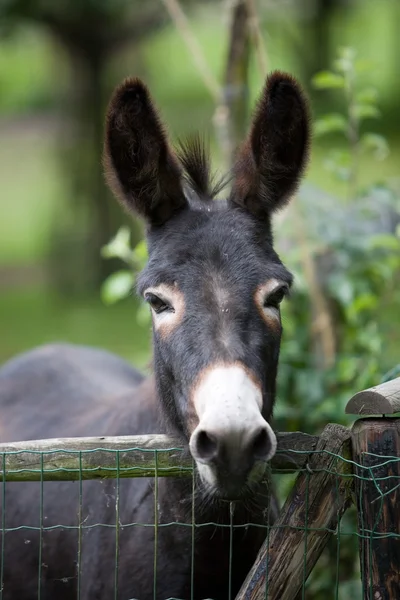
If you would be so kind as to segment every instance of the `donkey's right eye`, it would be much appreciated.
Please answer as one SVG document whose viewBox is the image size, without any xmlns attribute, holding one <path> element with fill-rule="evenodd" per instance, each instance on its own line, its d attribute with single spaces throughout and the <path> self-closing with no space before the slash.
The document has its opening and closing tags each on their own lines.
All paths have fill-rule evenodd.
<svg viewBox="0 0 400 600">
<path fill-rule="evenodd" d="M 145 299 L 150 305 L 154 312 L 158 314 L 167 310 L 169 311 L 173 311 L 172 307 L 163 300 L 154 294 L 150 293 L 149 293 L 145 295 Z"/>
</svg>

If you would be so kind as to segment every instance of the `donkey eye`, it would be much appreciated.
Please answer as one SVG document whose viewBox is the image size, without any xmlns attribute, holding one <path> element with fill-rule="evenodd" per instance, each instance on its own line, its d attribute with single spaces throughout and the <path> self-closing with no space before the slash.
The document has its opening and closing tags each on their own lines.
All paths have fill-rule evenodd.
<svg viewBox="0 0 400 600">
<path fill-rule="evenodd" d="M 165 311 L 170 311 L 174 312 L 171 306 L 166 302 L 157 296 L 151 293 L 149 293 L 145 295 L 145 299 L 150 305 L 154 312 L 158 314 Z"/>
<path fill-rule="evenodd" d="M 287 294 L 288 292 L 288 286 L 282 285 L 277 289 L 267 296 L 264 301 L 264 308 L 273 307 L 278 308 L 281 303 Z"/>
</svg>

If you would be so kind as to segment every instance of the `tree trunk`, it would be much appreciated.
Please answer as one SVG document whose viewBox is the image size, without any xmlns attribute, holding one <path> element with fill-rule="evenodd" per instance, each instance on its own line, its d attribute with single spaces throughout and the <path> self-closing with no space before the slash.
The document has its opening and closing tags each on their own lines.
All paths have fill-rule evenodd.
<svg viewBox="0 0 400 600">
<path fill-rule="evenodd" d="M 84 56 L 72 49 L 69 52 L 72 75 L 71 90 L 66 111 L 69 116 L 64 130 L 67 143 L 63 145 L 61 152 L 61 166 L 67 190 L 66 204 L 62 210 L 57 210 L 53 236 L 51 257 L 52 265 L 52 280 L 56 288 L 63 296 L 96 290 L 107 275 L 115 269 L 115 262 L 103 260 L 100 253 L 102 246 L 108 242 L 124 219 L 123 214 L 112 197 L 105 183 L 102 162 L 103 134 L 103 124 L 107 100 L 103 82 L 105 66 L 105 59 L 100 56 Z"/>
<path fill-rule="evenodd" d="M 236 0 L 233 5 L 231 17 L 228 52 L 223 85 L 221 103 L 217 108 L 214 118 L 218 140 L 223 153 L 224 167 L 228 170 L 232 165 L 238 145 L 243 139 L 246 131 L 248 106 L 248 73 L 250 53 L 250 41 L 249 10 L 246 0 Z"/>
</svg>

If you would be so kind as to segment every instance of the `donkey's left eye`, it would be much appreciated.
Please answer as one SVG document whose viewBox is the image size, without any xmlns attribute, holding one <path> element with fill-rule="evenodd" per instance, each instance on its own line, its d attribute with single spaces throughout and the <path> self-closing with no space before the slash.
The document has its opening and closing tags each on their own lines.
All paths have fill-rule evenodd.
<svg viewBox="0 0 400 600">
<path fill-rule="evenodd" d="M 271 293 L 265 298 L 264 303 L 264 308 L 273 307 L 278 308 L 281 303 L 287 294 L 288 292 L 288 286 L 284 285 L 278 288 Z"/>
<path fill-rule="evenodd" d="M 151 293 L 147 293 L 149 294 L 146 294 L 145 299 L 150 305 L 154 312 L 158 314 L 165 311 L 173 311 L 172 307 L 166 302 L 157 296 Z"/>
</svg>

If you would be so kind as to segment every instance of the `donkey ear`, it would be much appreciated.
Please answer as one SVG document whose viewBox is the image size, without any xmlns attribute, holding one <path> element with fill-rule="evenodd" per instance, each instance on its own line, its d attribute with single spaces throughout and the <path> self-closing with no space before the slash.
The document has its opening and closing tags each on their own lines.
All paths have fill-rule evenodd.
<svg viewBox="0 0 400 600">
<path fill-rule="evenodd" d="M 264 219 L 274 211 L 284 206 L 296 190 L 308 160 L 309 132 L 309 115 L 307 102 L 297 81 L 290 75 L 276 71 L 268 77 L 254 114 L 248 137 L 240 150 L 234 166 L 233 186 L 230 201 L 235 205 L 241 206 L 259 218 Z"/>
<path fill-rule="evenodd" d="M 125 207 L 136 212 L 152 225 L 160 225 L 169 219 L 173 213 L 187 205 L 181 182 L 181 172 L 178 161 L 169 146 L 166 134 L 151 100 L 147 87 L 139 79 L 127 79 L 116 89 L 110 102 L 107 113 L 103 160 L 108 184 L 113 192 Z"/>
</svg>

